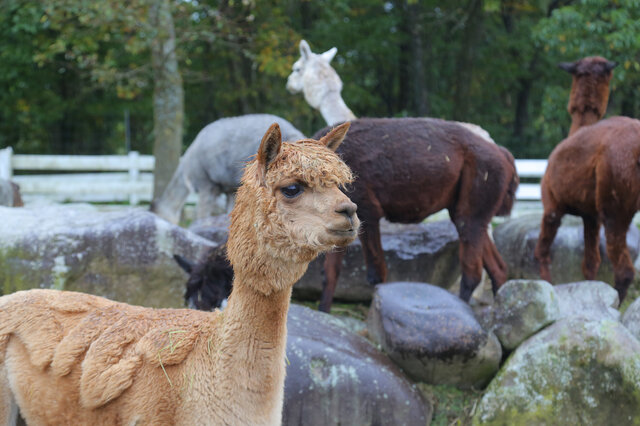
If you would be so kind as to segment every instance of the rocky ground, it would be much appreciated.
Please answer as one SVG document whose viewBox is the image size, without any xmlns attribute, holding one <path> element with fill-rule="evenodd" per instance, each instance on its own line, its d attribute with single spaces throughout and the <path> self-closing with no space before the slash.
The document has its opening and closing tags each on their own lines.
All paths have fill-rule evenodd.
<svg viewBox="0 0 640 426">
<path fill-rule="evenodd" d="M 510 281 L 493 297 L 486 282 L 476 290 L 470 306 L 457 299 L 457 233 L 447 220 L 404 226 L 382 223 L 383 244 L 392 282 L 373 288 L 365 282 L 359 243 L 352 244 L 345 260 L 331 316 L 315 311 L 321 286 L 320 262 L 313 263 L 302 281 L 294 286 L 294 299 L 289 319 L 288 372 L 284 418 L 287 425 L 312 424 L 504 424 L 541 423 L 561 419 L 563 423 L 626 424 L 630 418 L 640 418 L 640 298 L 639 276 L 621 307 L 612 286 L 612 271 L 605 260 L 596 281 L 581 281 L 581 224 L 569 217 L 564 221 L 552 248 L 552 277 L 566 284 L 552 285 L 538 279 L 531 254 L 537 238 L 539 212 L 502 221 L 494 226 L 495 243 L 509 265 Z M 168 224 L 144 209 L 98 209 L 93 206 L 53 206 L 21 209 L 0 208 L 0 293 L 36 287 L 84 291 L 131 303 L 159 307 L 181 307 L 186 276 L 172 259 L 173 253 L 194 260 L 225 239 L 226 217 L 191 223 L 189 229 Z M 634 224 L 626 237 L 636 268 L 640 267 L 640 232 Z"/>
</svg>

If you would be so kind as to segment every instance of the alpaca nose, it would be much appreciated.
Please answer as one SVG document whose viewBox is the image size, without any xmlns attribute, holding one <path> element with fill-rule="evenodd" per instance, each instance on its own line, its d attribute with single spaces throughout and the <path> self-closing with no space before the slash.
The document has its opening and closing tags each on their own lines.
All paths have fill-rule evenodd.
<svg viewBox="0 0 640 426">
<path fill-rule="evenodd" d="M 357 205 L 354 203 L 350 201 L 345 201 L 343 202 L 342 202 L 336 207 L 335 212 L 341 214 L 345 215 L 347 218 L 351 220 L 355 214 L 357 209 Z"/>
</svg>

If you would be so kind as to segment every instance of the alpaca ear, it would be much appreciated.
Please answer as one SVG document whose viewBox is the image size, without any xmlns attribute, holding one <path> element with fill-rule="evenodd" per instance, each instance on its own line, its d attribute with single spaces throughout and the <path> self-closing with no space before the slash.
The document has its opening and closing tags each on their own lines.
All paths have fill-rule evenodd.
<svg viewBox="0 0 640 426">
<path fill-rule="evenodd" d="M 321 54 L 322 58 L 328 63 L 330 63 L 335 56 L 337 52 L 337 48 L 335 47 L 332 48 Z"/>
<path fill-rule="evenodd" d="M 273 123 L 269 128 L 264 135 L 257 153 L 258 171 L 258 179 L 261 185 L 264 185 L 264 180 L 268 166 L 272 163 L 280 152 L 282 140 L 280 128 L 277 123 Z"/>
<path fill-rule="evenodd" d="M 308 43 L 303 39 L 304 40 L 301 40 L 299 45 L 300 53 L 301 57 L 306 60 L 312 55 L 312 52 L 310 48 Z"/>
<path fill-rule="evenodd" d="M 333 129 L 327 134 L 318 141 L 324 144 L 327 148 L 335 152 L 340 145 L 343 141 L 350 126 L 350 122 L 346 122 L 338 126 Z"/>
<path fill-rule="evenodd" d="M 577 63 L 575 62 L 562 62 L 557 64 L 559 68 L 560 68 L 572 74 L 575 73 L 577 67 Z"/>
<path fill-rule="evenodd" d="M 618 63 L 614 61 L 607 61 L 606 63 L 606 67 L 607 71 L 610 71 L 618 65 Z"/>
<path fill-rule="evenodd" d="M 174 259 L 183 270 L 189 274 L 192 272 L 194 264 L 183 257 L 179 255 L 175 254 L 173 255 Z"/>
</svg>

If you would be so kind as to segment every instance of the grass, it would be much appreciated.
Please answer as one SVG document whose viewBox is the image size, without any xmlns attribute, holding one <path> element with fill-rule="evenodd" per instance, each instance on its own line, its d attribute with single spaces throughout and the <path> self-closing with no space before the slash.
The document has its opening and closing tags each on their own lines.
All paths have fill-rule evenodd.
<svg viewBox="0 0 640 426">
<path fill-rule="evenodd" d="M 331 309 L 330 315 L 351 317 L 362 321 L 366 320 L 369 308 L 369 304 L 359 303 L 333 303 Z M 292 303 L 298 304 L 314 310 L 318 309 L 319 302 L 315 301 L 292 300 Z"/>
<path fill-rule="evenodd" d="M 452 386 L 444 385 L 431 385 L 423 383 L 418 383 L 417 386 L 424 396 L 431 404 L 433 408 L 433 413 L 432 420 L 430 424 L 434 426 L 466 426 L 472 424 L 472 415 L 476 405 L 482 396 L 482 392 L 477 390 L 461 390 Z"/>
<path fill-rule="evenodd" d="M 637 270 L 635 275 L 634 280 L 629 287 L 628 292 L 623 302 L 619 308 L 620 313 L 623 314 L 632 302 L 633 303 L 640 295 L 640 276 L 638 276 Z"/>
</svg>

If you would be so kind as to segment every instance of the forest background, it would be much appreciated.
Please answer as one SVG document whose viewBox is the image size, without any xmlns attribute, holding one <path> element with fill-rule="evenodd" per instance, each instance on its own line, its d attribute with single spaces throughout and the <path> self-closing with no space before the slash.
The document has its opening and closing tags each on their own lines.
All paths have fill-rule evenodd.
<svg viewBox="0 0 640 426">
<path fill-rule="evenodd" d="M 535 1 L 471 0 L 426 1 L 322 0 L 52 0 L 45 2 L 29 0 L 1 0 L 0 5 L 0 147 L 11 146 L 19 154 L 123 154 L 132 149 L 166 159 L 168 176 L 179 156 L 204 126 L 218 118 L 257 112 L 273 113 L 284 117 L 309 136 L 325 125 L 321 115 L 307 105 L 302 95 L 290 95 L 285 88 L 286 78 L 299 55 L 298 42 L 305 38 L 317 54 L 335 46 L 339 51 L 332 64 L 344 82 L 343 99 L 358 117 L 428 116 L 476 123 L 488 130 L 496 142 L 509 148 L 517 158 L 546 158 L 555 145 L 567 135 L 571 120 L 566 110 L 572 77 L 557 67 L 557 63 L 597 54 L 619 63 L 614 72 L 608 114 L 636 117 L 640 107 L 640 0 L 541 0 Z"/>
</svg>

